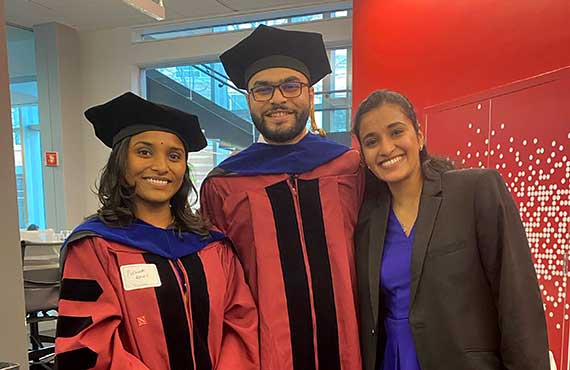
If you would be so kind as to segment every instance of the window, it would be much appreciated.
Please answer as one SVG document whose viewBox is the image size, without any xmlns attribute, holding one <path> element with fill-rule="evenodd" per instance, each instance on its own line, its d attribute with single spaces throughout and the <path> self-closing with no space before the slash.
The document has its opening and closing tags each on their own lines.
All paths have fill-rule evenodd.
<svg viewBox="0 0 570 370">
<path fill-rule="evenodd" d="M 344 17 L 346 17 L 352 14 L 349 14 L 349 10 L 342 10 L 340 11 L 336 11 L 331 13 L 331 18 Z"/>
<path fill-rule="evenodd" d="M 348 83 L 347 76 L 347 49 L 336 49 L 331 52 L 331 63 L 334 70 L 333 75 L 334 77 L 331 82 L 331 86 L 332 96 L 336 98 L 346 98 L 347 94 Z"/>
<path fill-rule="evenodd" d="M 143 33 L 139 36 L 141 40 L 160 40 L 191 36 L 201 35 L 211 33 L 239 31 L 249 29 L 253 29 L 262 24 L 270 26 L 278 26 L 291 23 L 311 22 L 318 21 L 329 18 L 338 18 L 351 16 L 351 10 L 347 9 L 338 9 L 336 10 L 290 16 L 291 17 L 281 17 L 273 19 L 257 20 L 253 19 L 249 21 L 245 22 L 207 26 L 192 27 L 181 29 L 165 31 L 159 31 Z"/>
<path fill-rule="evenodd" d="M 211 169 L 217 166 L 225 159 L 230 156 L 234 149 L 224 147 L 220 139 L 208 139 L 206 148 L 199 152 L 191 153 L 189 154 L 188 163 L 192 182 L 198 191 L 199 191 L 203 181 Z"/>
<path fill-rule="evenodd" d="M 153 69 L 147 72 L 147 83 L 151 80 L 160 80 L 161 88 L 169 87 L 191 100 L 195 101 L 204 98 L 243 119 L 251 123 L 247 102 L 244 92 L 236 88 L 231 81 L 229 81 L 221 63 L 215 62 Z"/>
<path fill-rule="evenodd" d="M 12 128 L 19 217 L 19 228 L 26 228 L 31 224 L 35 224 L 42 228 L 46 227 L 45 207 L 43 185 L 42 156 L 40 134 L 40 126 L 38 102 L 38 92 L 35 61 L 35 41 L 33 32 L 8 25 L 6 31 L 10 83 Z"/>
<path fill-rule="evenodd" d="M 349 132 L 351 127 L 350 116 L 352 95 L 351 97 L 351 48 L 335 48 L 328 51 L 332 72 L 331 74 L 315 85 L 315 108 L 317 112 L 322 112 L 321 119 L 317 119 L 323 129 L 328 132 L 333 133 Z"/>
<path fill-rule="evenodd" d="M 226 75 L 221 63 L 217 62 L 205 63 L 150 69 L 146 71 L 147 98 L 166 104 L 176 105 L 175 101 L 181 102 L 178 106 L 193 112 L 203 112 L 205 116 L 211 116 L 218 124 L 236 125 L 248 131 L 249 139 L 245 141 L 234 138 L 227 140 L 222 139 L 222 143 L 235 143 L 234 148 L 243 148 L 254 141 L 255 134 L 248 108 L 247 100 L 244 92 L 236 88 Z M 333 73 L 315 84 L 315 110 L 322 119 L 318 119 L 318 124 L 328 132 L 343 132 L 350 131 L 350 114 L 351 104 L 350 69 L 349 61 L 351 56 L 351 48 L 336 48 L 328 51 Z M 210 133 L 208 128 L 209 124 L 202 119 L 208 138 Z M 245 145 L 235 144 L 240 142 Z"/>
<path fill-rule="evenodd" d="M 39 122 L 39 112 L 37 103 L 21 104 L 12 105 L 12 118 L 13 138 L 15 162 L 20 228 L 25 228 L 32 224 L 36 224 L 41 228 L 45 228 L 45 215 L 42 170 L 42 161 Z"/>
</svg>

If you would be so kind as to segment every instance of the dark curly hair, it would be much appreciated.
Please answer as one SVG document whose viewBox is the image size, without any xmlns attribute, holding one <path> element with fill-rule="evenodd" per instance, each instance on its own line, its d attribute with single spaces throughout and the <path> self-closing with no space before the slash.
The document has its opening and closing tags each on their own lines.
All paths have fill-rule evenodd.
<svg viewBox="0 0 570 370">
<path fill-rule="evenodd" d="M 125 178 L 128 156 L 130 137 L 127 137 L 115 145 L 101 174 L 97 189 L 97 193 L 101 206 L 97 211 L 97 217 L 108 226 L 119 227 L 128 225 L 136 220 L 134 199 L 135 195 L 135 188 L 127 183 Z M 193 206 L 197 200 L 197 191 L 189 176 L 189 170 L 187 166 L 181 186 L 170 200 L 171 211 L 174 217 L 173 227 L 179 231 L 187 231 L 194 232 L 200 235 L 207 236 L 211 225 L 196 212 L 192 210 L 188 198 L 191 191 L 193 195 Z"/>
<path fill-rule="evenodd" d="M 383 89 L 373 91 L 365 100 L 361 102 L 355 114 L 353 129 L 353 133 L 356 137 L 361 145 L 360 138 L 360 130 L 363 116 L 367 113 L 386 104 L 393 104 L 398 106 L 407 118 L 411 121 L 416 134 L 419 133 L 419 125 L 414 108 L 409 99 L 402 94 L 390 90 Z M 446 158 L 436 157 L 429 154 L 425 144 L 419 154 L 422 167 L 422 173 L 426 176 L 426 166 L 438 172 L 442 172 L 456 168 L 454 162 Z"/>
</svg>

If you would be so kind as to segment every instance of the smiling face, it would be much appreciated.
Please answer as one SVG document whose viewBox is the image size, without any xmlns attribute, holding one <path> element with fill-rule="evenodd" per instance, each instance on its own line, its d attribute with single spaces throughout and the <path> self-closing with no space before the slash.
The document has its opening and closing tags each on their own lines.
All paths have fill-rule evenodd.
<svg viewBox="0 0 570 370">
<path fill-rule="evenodd" d="M 424 141 L 421 131 L 416 132 L 412 123 L 398 105 L 387 103 L 366 113 L 362 117 L 359 138 L 361 144 L 363 157 L 369 169 L 380 179 L 391 185 L 397 184 L 407 180 L 421 178 L 421 166 L 419 153 Z"/>
<path fill-rule="evenodd" d="M 170 199 L 174 196 L 181 186 L 187 167 L 184 145 L 178 137 L 171 133 L 160 131 L 146 131 L 131 137 L 129 144 L 125 179 L 129 185 L 135 187 L 135 205 L 137 209 L 145 208 L 154 209 L 169 206 Z"/>
<path fill-rule="evenodd" d="M 248 103 L 254 124 L 268 143 L 279 144 L 290 144 L 298 142 L 306 133 L 306 126 L 310 111 L 313 104 L 314 94 L 313 88 L 308 86 L 308 80 L 305 75 L 292 69 L 279 67 L 266 69 L 259 72 L 252 76 L 248 83 L 248 89 L 273 86 L 288 82 L 299 82 L 303 83 L 299 97 L 285 98 L 279 88 L 275 88 L 273 95 L 269 100 L 261 102 L 255 100 L 252 93 L 248 93 Z"/>
</svg>

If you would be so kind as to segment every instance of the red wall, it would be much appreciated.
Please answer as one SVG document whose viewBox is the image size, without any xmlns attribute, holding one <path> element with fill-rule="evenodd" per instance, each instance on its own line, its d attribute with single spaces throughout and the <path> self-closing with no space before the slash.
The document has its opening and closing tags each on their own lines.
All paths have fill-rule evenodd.
<svg viewBox="0 0 570 370">
<path fill-rule="evenodd" d="M 453 1 L 437 0 L 353 0 L 353 101 L 354 107 L 374 89 L 387 88 L 402 92 L 411 99 L 421 118 L 425 107 L 570 65 L 570 0 L 518 0 L 514 1 L 478 0 Z"/>
<path fill-rule="evenodd" d="M 467 167 L 489 167 L 498 169 L 506 180 L 520 209 L 530 243 L 546 308 L 550 345 L 559 369 L 570 369 L 570 349 L 568 345 L 570 307 L 567 303 L 566 271 L 568 238 L 567 221 L 558 219 L 570 215 L 569 206 L 564 202 L 556 205 L 558 195 L 548 193 L 548 199 L 540 198 L 548 191 L 560 191 L 563 199 L 569 199 L 567 194 L 570 181 L 570 161 L 568 154 L 570 138 L 568 98 L 570 94 L 570 68 L 531 79 L 540 74 L 570 66 L 570 0 L 512 0 L 502 1 L 480 0 L 449 1 L 443 0 L 354 0 L 353 33 L 353 110 L 373 89 L 386 88 L 402 92 L 412 100 L 423 123 L 426 106 L 428 115 L 427 135 L 430 151 L 460 160 Z M 539 214 L 544 202 L 551 213 Z"/>
</svg>

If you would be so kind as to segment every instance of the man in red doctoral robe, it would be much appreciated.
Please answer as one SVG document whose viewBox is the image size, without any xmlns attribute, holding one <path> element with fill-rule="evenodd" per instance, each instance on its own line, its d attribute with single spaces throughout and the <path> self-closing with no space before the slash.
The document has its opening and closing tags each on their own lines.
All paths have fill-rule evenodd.
<svg viewBox="0 0 570 370">
<path fill-rule="evenodd" d="M 248 91 L 248 103 L 254 124 L 263 136 L 265 143 L 256 143 L 226 160 L 211 172 L 203 184 L 201 195 L 202 212 L 233 241 L 259 311 L 261 368 L 268 370 L 356 370 L 361 368 L 356 305 L 356 282 L 353 243 L 353 234 L 363 190 L 363 173 L 357 151 L 311 133 L 306 128 L 309 115 L 314 116 L 314 85 L 331 71 L 321 34 L 306 32 L 287 31 L 260 25 L 252 34 L 224 53 L 221 59 L 228 75 L 237 87 Z"/>
</svg>

